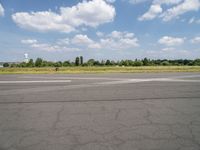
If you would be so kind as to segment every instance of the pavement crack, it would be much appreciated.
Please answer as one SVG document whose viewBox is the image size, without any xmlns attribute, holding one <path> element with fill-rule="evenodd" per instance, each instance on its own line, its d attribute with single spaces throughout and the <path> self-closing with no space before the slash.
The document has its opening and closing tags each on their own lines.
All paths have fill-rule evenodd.
<svg viewBox="0 0 200 150">
<path fill-rule="evenodd" d="M 60 117 L 61 119 L 61 114 L 64 110 L 64 105 L 62 105 L 60 109 L 56 114 L 56 118 L 54 122 L 53 123 L 52 129 L 56 129 L 57 128 L 57 124 L 61 121 Z"/>
<path fill-rule="evenodd" d="M 119 117 L 122 110 L 122 109 L 119 108 L 115 114 L 114 120 L 118 120 Z"/>
</svg>

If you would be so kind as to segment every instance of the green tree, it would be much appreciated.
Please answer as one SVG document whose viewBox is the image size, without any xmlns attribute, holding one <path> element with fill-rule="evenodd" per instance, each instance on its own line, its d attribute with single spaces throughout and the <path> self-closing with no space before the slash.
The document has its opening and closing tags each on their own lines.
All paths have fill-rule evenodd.
<svg viewBox="0 0 200 150">
<path fill-rule="evenodd" d="M 27 62 L 27 67 L 34 67 L 34 63 L 33 59 L 30 59 L 28 63 Z"/>
<path fill-rule="evenodd" d="M 9 67 L 9 63 L 5 63 L 4 62 L 3 67 Z"/>
<path fill-rule="evenodd" d="M 148 66 L 149 64 L 149 60 L 146 58 L 144 58 L 143 63 L 144 66 Z"/>
<path fill-rule="evenodd" d="M 59 62 L 54 63 L 54 67 L 62 67 L 62 62 L 59 61 Z"/>
<path fill-rule="evenodd" d="M 143 64 L 143 62 L 139 60 L 138 60 L 134 62 L 134 66 L 142 66 Z"/>
<path fill-rule="evenodd" d="M 75 65 L 78 66 L 79 66 L 80 63 L 79 58 L 80 57 L 76 57 L 75 61 Z"/>
<path fill-rule="evenodd" d="M 25 62 L 23 62 L 19 64 L 19 67 L 24 67 L 22 68 L 27 67 L 27 63 Z"/>
<path fill-rule="evenodd" d="M 96 66 L 100 66 L 100 62 L 97 60 L 98 61 L 94 61 L 94 65 Z"/>
<path fill-rule="evenodd" d="M 111 64 L 110 60 L 106 60 L 105 66 L 106 64 L 107 66 L 110 65 L 111 65 Z"/>
<path fill-rule="evenodd" d="M 71 66 L 70 61 L 64 61 L 63 64 L 64 68 L 65 67 Z"/>
<path fill-rule="evenodd" d="M 44 60 L 42 62 L 42 66 L 40 67 L 48 67 L 49 66 L 49 62 Z"/>
<path fill-rule="evenodd" d="M 13 63 L 9 66 L 12 68 L 18 67 L 17 66 L 17 64 Z"/>
<path fill-rule="evenodd" d="M 166 60 L 162 62 L 161 65 L 165 66 L 169 66 L 170 65 L 169 61 Z"/>
<path fill-rule="evenodd" d="M 199 66 L 200 66 L 200 59 L 195 59 L 193 63 L 194 65 Z"/>
<path fill-rule="evenodd" d="M 80 65 L 83 65 L 83 56 L 80 56 Z"/>
<path fill-rule="evenodd" d="M 38 67 L 42 67 L 43 60 L 41 58 L 37 58 L 35 62 L 35 66 Z"/>
<path fill-rule="evenodd" d="M 95 62 L 95 60 L 93 59 L 89 59 L 87 62 L 88 67 L 89 66 L 93 66 Z"/>
</svg>

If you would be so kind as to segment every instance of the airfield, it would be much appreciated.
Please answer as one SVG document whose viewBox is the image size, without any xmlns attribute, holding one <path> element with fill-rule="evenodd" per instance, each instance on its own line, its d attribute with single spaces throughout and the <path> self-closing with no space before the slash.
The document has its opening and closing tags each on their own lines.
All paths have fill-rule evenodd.
<svg viewBox="0 0 200 150">
<path fill-rule="evenodd" d="M 200 74 L 198 73 L 114 73 L 108 74 L 104 74 L 47 74 L 33 75 L 29 74 L 17 75 L 0 75 L 0 150 L 200 150 Z"/>
</svg>

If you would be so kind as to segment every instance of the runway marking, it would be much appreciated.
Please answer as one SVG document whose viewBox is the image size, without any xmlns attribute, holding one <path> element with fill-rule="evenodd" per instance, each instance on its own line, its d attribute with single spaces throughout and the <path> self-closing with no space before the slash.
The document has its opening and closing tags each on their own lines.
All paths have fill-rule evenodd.
<svg viewBox="0 0 200 150">
<path fill-rule="evenodd" d="M 77 80 L 127 80 L 127 78 L 114 78 L 100 77 L 41 77 L 43 76 L 39 77 L 28 77 L 24 76 L 26 77 L 19 77 L 21 78 L 28 79 L 32 78 L 31 79 L 35 78 L 33 79 L 58 79 L 56 80 L 61 79 L 65 79 L 74 80 L 72 79 Z M 129 77 L 128 79 L 130 79 Z"/>
<path fill-rule="evenodd" d="M 186 78 L 195 78 L 200 77 L 200 75 L 185 75 L 183 76 L 175 76 L 170 78 L 173 78 L 178 79 L 183 78 L 181 79 Z"/>
<path fill-rule="evenodd" d="M 71 82 L 71 80 L 40 80 L 36 81 L 0 81 L 0 84 L 16 84 L 31 83 L 62 83 Z"/>
<path fill-rule="evenodd" d="M 81 84 L 71 85 L 55 85 L 43 87 L 26 88 L 20 89 L 12 89 L 8 90 L 0 91 L 0 95 L 4 95 L 29 93 L 46 92 L 53 91 L 68 90 L 86 88 L 95 87 L 110 86 L 115 85 L 128 84 L 144 82 L 187 82 L 196 83 L 200 83 L 200 80 L 191 80 L 180 78 L 169 77 L 169 78 L 146 78 L 140 79 L 142 78 L 136 79 L 125 78 L 122 80 L 114 80 L 117 78 L 113 78 L 113 79 L 109 81 L 105 81 Z M 58 83 L 71 82 L 71 80 L 41 80 L 39 81 L 0 81 L 0 84 L 6 83 L 7 84 L 12 83 L 16 84 L 19 83 L 23 84 L 24 83 Z M 76 77 L 73 78 L 76 79 Z M 88 78 L 83 78 L 86 79 Z"/>
<path fill-rule="evenodd" d="M 114 82 L 119 83 L 125 83 L 129 81 L 133 82 L 134 83 L 139 82 L 156 81 L 167 81 L 171 82 L 175 81 L 179 82 L 183 81 L 181 82 L 195 82 L 195 81 L 199 82 L 199 80 L 184 80 L 187 78 L 191 78 L 200 77 L 200 75 L 186 75 L 182 76 L 175 76 L 160 78 L 148 78 L 150 79 L 142 78 L 136 78 L 138 79 L 130 78 L 118 78 L 112 77 L 114 78 L 108 77 L 110 78 L 106 77 L 72 77 L 68 76 L 64 77 L 50 77 L 46 76 L 34 77 L 24 76 L 19 78 L 25 78 L 30 79 L 30 78 L 34 79 L 32 78 L 39 79 L 48 79 L 57 80 L 61 79 L 60 80 L 64 79 L 69 80 L 110 80 L 110 83 Z"/>
<path fill-rule="evenodd" d="M 107 85 L 122 84 L 134 83 L 145 82 L 153 82 L 151 81 L 160 82 L 200 82 L 200 80 L 189 80 L 179 79 L 163 78 L 152 78 L 148 79 L 130 79 L 122 81 L 118 81 L 102 82 L 97 84 L 103 85 Z"/>
</svg>

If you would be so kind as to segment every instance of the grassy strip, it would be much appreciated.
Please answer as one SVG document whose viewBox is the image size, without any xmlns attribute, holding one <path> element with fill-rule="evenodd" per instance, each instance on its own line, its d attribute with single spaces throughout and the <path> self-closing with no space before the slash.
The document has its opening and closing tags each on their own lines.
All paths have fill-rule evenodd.
<svg viewBox="0 0 200 150">
<path fill-rule="evenodd" d="M 51 67 L 41 68 L 0 68 L 0 74 L 44 74 L 67 73 L 71 74 L 76 73 L 153 73 L 172 72 L 200 72 L 200 66 L 145 66 L 142 67 L 63 67 L 59 68 L 59 72 L 58 70 L 56 73 L 55 68 Z"/>
</svg>

